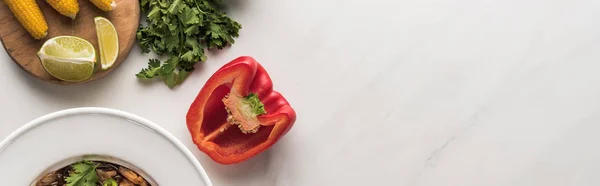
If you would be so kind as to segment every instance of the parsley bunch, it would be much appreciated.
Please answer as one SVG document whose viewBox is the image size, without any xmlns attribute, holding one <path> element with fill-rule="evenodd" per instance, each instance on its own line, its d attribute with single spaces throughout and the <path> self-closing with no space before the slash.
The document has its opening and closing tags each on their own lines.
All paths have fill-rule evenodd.
<svg viewBox="0 0 600 186">
<path fill-rule="evenodd" d="M 194 69 L 194 65 L 198 62 L 207 60 L 205 53 L 205 49 L 221 49 L 234 43 L 234 38 L 239 36 L 238 32 L 241 28 L 240 24 L 226 15 L 225 13 L 218 9 L 223 0 L 140 0 L 141 11 L 147 15 L 147 26 L 140 26 L 137 34 L 137 38 L 143 52 L 147 54 L 151 50 L 160 55 L 167 55 L 168 59 L 163 63 L 157 59 L 150 59 L 148 67 L 141 70 L 136 76 L 141 79 L 162 78 L 167 85 L 171 88 L 181 83 Z"/>
</svg>

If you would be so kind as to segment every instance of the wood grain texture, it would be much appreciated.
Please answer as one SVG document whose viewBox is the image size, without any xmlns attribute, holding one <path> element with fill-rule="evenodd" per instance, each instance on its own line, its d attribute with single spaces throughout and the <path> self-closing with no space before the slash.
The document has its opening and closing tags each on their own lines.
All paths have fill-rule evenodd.
<svg viewBox="0 0 600 186">
<path fill-rule="evenodd" d="M 80 10 L 75 21 L 69 18 L 61 15 L 43 0 L 37 1 L 49 25 L 48 36 L 41 40 L 36 40 L 23 28 L 3 1 L 0 0 L 0 40 L 9 55 L 13 60 L 17 64 L 25 71 L 29 74 L 43 81 L 65 85 L 74 83 L 58 80 L 45 71 L 37 55 L 39 49 L 47 39 L 57 36 L 66 35 L 78 36 L 87 40 L 93 44 L 98 55 L 99 49 L 94 20 L 95 16 L 103 16 L 110 20 L 116 28 L 119 38 L 119 54 L 113 67 L 107 70 L 102 70 L 98 68 L 93 76 L 84 82 L 90 81 L 101 78 L 119 66 L 126 58 L 135 42 L 136 34 L 139 24 L 140 19 L 139 0 L 116 0 L 117 8 L 110 12 L 103 12 L 96 7 L 88 0 L 79 0 Z M 99 54 L 97 58 L 99 61 Z"/>
</svg>

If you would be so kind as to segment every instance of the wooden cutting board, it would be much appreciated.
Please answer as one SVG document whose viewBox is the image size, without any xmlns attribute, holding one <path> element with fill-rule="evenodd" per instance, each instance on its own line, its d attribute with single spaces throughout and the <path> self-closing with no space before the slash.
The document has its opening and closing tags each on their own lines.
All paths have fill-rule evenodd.
<svg viewBox="0 0 600 186">
<path fill-rule="evenodd" d="M 43 81 L 65 85 L 74 83 L 62 81 L 55 78 L 46 72 L 37 56 L 37 52 L 46 40 L 55 36 L 68 35 L 77 36 L 85 39 L 94 45 L 98 55 L 99 51 L 94 19 L 97 16 L 103 16 L 110 20 L 114 25 L 118 33 L 119 41 L 119 54 L 113 67 L 107 70 L 97 69 L 94 75 L 86 81 L 98 79 L 109 73 L 121 64 L 125 60 L 136 40 L 136 32 L 139 25 L 140 17 L 139 0 L 116 0 L 117 6 L 115 10 L 108 12 L 103 12 L 96 7 L 88 0 L 78 0 L 80 9 L 75 20 L 69 18 L 61 15 L 55 10 L 44 0 L 36 0 L 45 17 L 49 27 L 48 36 L 41 40 L 36 40 L 21 26 L 3 0 L 0 0 L 0 40 L 9 55 L 16 64 L 29 74 Z"/>
</svg>

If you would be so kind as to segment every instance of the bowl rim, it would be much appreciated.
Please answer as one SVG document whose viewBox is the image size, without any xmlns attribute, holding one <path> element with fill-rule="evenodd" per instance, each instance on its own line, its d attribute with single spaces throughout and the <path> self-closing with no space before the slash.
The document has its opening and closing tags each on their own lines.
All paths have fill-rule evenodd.
<svg viewBox="0 0 600 186">
<path fill-rule="evenodd" d="M 95 114 L 114 116 L 133 121 L 151 129 L 171 142 L 178 150 L 182 152 L 185 156 L 201 175 L 207 186 L 211 186 L 213 185 L 204 168 L 187 147 L 178 139 L 166 130 L 155 123 L 151 121 L 128 112 L 109 108 L 97 107 L 81 107 L 77 108 L 71 108 L 53 112 L 42 116 L 32 120 L 11 133 L 4 139 L 0 143 L 0 153 L 10 146 L 13 141 L 23 134 L 34 128 L 54 119 L 72 115 Z"/>
</svg>

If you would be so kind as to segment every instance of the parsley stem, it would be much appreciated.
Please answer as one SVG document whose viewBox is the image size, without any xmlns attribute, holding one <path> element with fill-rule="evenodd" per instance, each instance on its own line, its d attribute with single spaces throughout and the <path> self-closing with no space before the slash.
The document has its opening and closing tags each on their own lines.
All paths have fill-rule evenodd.
<svg viewBox="0 0 600 186">
<path fill-rule="evenodd" d="M 185 46 L 184 42 L 185 43 L 184 39 L 185 37 L 184 29 L 180 29 L 180 31 L 179 36 L 180 34 L 180 42 L 179 53 L 180 55 L 185 53 L 183 50 L 184 50 L 186 46 Z M 180 21 L 178 21 L 179 25 L 180 28 L 183 28 L 184 27 L 182 22 Z M 178 56 L 180 57 L 182 56 Z"/>
</svg>

